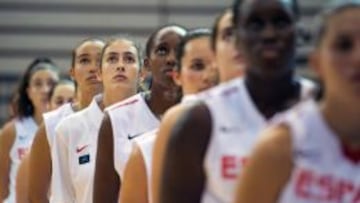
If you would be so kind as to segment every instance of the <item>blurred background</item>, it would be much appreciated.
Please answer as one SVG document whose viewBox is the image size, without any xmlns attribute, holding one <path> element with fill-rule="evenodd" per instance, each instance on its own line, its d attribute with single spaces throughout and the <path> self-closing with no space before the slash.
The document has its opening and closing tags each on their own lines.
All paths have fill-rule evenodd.
<svg viewBox="0 0 360 203">
<path fill-rule="evenodd" d="M 169 23 L 177 23 L 191 28 L 198 27 L 211 27 L 216 16 L 226 7 L 232 5 L 232 0 L 0 0 L 0 127 L 8 117 L 8 107 L 11 97 L 17 86 L 19 78 L 28 65 L 35 57 L 44 56 L 50 57 L 60 67 L 64 73 L 70 68 L 71 49 L 83 39 L 89 37 L 106 37 L 122 33 L 126 33 L 143 43 L 151 32 L 158 26 Z M 329 0 L 299 0 L 302 16 L 298 26 L 306 28 L 313 24 L 313 17 Z M 309 51 L 306 30 L 298 43 L 298 50 L 297 65 L 300 73 L 312 76 L 306 64 L 306 56 Z"/>
</svg>

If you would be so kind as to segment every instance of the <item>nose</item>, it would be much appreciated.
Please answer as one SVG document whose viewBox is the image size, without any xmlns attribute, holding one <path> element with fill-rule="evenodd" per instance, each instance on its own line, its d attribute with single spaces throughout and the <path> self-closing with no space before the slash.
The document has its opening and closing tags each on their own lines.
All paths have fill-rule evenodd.
<svg viewBox="0 0 360 203">
<path fill-rule="evenodd" d="M 276 35 L 276 31 L 274 25 L 270 24 L 272 23 L 268 23 L 264 26 L 264 30 L 263 28 L 261 35 L 262 33 L 262 37 L 265 42 L 273 42 L 275 39 Z"/>
<path fill-rule="evenodd" d="M 95 60 L 92 65 L 89 66 L 89 72 L 92 73 L 96 73 L 100 68 L 100 61 L 99 60 Z"/>
<path fill-rule="evenodd" d="M 125 72 L 125 66 L 121 65 L 120 65 L 116 67 L 117 72 L 118 71 Z"/>
<path fill-rule="evenodd" d="M 167 66 L 173 68 L 174 68 L 176 64 L 176 60 L 175 56 L 176 54 L 176 50 L 173 50 L 168 56 L 166 60 L 167 60 L 166 63 Z"/>
</svg>

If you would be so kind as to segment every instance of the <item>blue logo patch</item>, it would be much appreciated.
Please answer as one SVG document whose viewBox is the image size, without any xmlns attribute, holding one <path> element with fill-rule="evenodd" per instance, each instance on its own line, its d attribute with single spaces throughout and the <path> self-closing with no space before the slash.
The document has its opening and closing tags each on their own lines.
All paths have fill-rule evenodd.
<svg viewBox="0 0 360 203">
<path fill-rule="evenodd" d="M 78 158 L 79 164 L 80 165 L 85 164 L 90 162 L 90 155 L 88 154 L 84 155 L 83 155 Z"/>
</svg>

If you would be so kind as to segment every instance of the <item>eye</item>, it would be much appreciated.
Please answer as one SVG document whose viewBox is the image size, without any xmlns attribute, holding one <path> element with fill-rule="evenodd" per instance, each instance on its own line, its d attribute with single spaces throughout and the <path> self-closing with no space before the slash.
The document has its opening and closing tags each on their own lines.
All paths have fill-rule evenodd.
<svg viewBox="0 0 360 203">
<path fill-rule="evenodd" d="M 91 60 L 88 58 L 81 58 L 79 61 L 79 63 L 83 65 L 87 65 L 91 63 Z"/>
<path fill-rule="evenodd" d="M 348 36 L 341 36 L 337 38 L 335 42 L 335 49 L 341 52 L 350 52 L 353 48 L 354 44 L 352 39 Z"/>
<path fill-rule="evenodd" d="M 40 80 L 36 80 L 32 82 L 32 86 L 34 86 L 36 88 L 41 88 L 43 86 L 43 82 Z"/>
<path fill-rule="evenodd" d="M 156 54 L 159 55 L 163 56 L 167 54 L 169 51 L 167 47 L 163 46 L 159 46 L 155 51 Z"/>
<path fill-rule="evenodd" d="M 257 32 L 263 29 L 265 25 L 265 22 L 258 18 L 253 17 L 255 18 L 250 18 L 248 22 L 246 23 L 246 27 L 250 30 L 256 32 Z"/>
<path fill-rule="evenodd" d="M 190 68 L 193 70 L 198 71 L 199 71 L 203 70 L 205 67 L 204 63 L 201 61 L 197 61 L 193 63 L 192 64 Z"/>
<path fill-rule="evenodd" d="M 118 62 L 119 60 L 118 56 L 112 55 L 107 58 L 107 62 L 113 64 Z"/>
<path fill-rule="evenodd" d="M 56 103 L 57 106 L 60 106 L 64 104 L 64 100 L 62 98 L 58 98 L 55 103 Z"/>
<path fill-rule="evenodd" d="M 51 87 L 53 87 L 54 86 L 56 82 L 53 80 L 51 79 L 47 81 L 47 85 Z"/>
<path fill-rule="evenodd" d="M 128 64 L 133 63 L 135 62 L 135 58 L 132 56 L 125 56 L 124 58 L 124 62 L 126 63 L 130 63 Z"/>
<path fill-rule="evenodd" d="M 226 41 L 230 41 L 230 40 L 233 36 L 234 31 L 232 27 L 228 27 L 224 29 L 222 35 L 222 39 Z"/>
<path fill-rule="evenodd" d="M 276 28 L 281 29 L 283 29 L 289 26 L 291 23 L 290 19 L 283 16 L 279 16 L 273 19 L 273 24 Z"/>
</svg>

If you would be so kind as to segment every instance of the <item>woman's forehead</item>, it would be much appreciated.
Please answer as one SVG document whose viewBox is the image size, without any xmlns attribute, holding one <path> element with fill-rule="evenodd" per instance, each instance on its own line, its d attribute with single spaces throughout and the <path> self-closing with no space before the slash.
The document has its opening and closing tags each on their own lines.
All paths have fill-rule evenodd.
<svg viewBox="0 0 360 203">
<path fill-rule="evenodd" d="M 185 35 L 186 33 L 186 31 L 179 27 L 173 26 L 169 27 L 164 28 L 158 32 L 155 38 L 154 43 L 154 44 L 158 44 L 165 41 L 170 40 L 171 40 L 176 37 L 177 38 L 179 38 Z M 170 37 L 171 35 L 171 39 Z"/>
<path fill-rule="evenodd" d="M 242 15 L 242 16 L 246 16 L 253 12 L 268 12 L 271 10 L 285 10 L 293 15 L 295 6 L 293 0 L 246 0 L 241 4 L 240 8 L 239 8 Z"/>
</svg>

